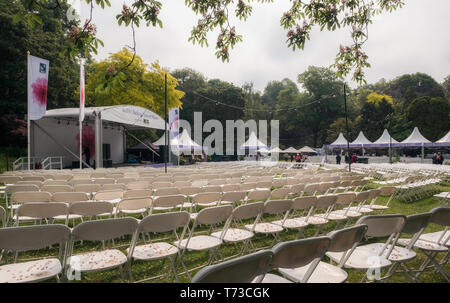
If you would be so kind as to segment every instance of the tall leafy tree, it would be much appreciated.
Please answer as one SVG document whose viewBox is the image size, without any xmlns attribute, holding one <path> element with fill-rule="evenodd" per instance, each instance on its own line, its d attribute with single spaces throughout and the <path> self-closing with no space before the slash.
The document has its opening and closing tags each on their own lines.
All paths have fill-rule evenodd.
<svg viewBox="0 0 450 303">
<path fill-rule="evenodd" d="M 367 98 L 361 110 L 361 113 L 358 120 L 358 128 L 363 131 L 367 138 L 372 141 L 376 140 L 382 133 L 384 129 L 388 126 L 390 115 L 394 112 L 393 105 L 393 98 L 387 95 L 381 95 L 376 93 L 372 93 L 367 96 Z"/>
</svg>

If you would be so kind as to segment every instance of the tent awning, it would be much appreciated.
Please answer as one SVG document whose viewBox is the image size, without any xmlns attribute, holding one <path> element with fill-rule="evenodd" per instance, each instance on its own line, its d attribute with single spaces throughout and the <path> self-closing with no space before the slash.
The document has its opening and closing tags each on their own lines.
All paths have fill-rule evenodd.
<svg viewBox="0 0 450 303">
<path fill-rule="evenodd" d="M 101 116 L 101 120 L 126 125 L 132 129 L 146 128 L 161 129 L 165 129 L 165 122 L 159 115 L 145 108 L 132 105 L 118 105 L 114 106 L 94 107 L 85 107 L 85 117 L 93 117 L 99 115 Z M 70 119 L 78 119 L 79 115 L 79 108 L 61 108 L 57 109 L 47 110 L 43 118 Z"/>
</svg>

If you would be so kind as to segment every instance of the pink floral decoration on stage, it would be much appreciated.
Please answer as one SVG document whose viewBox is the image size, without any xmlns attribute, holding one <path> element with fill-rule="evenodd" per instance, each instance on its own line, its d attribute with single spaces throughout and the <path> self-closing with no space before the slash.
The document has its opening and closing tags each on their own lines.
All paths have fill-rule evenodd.
<svg viewBox="0 0 450 303">
<path fill-rule="evenodd" d="M 32 92 L 35 100 L 42 105 L 46 105 L 47 99 L 47 91 L 48 83 L 47 79 L 43 78 L 38 78 L 32 85 Z"/>
<path fill-rule="evenodd" d="M 93 158 L 95 154 L 95 132 L 92 126 L 86 125 L 82 129 L 82 135 L 83 135 L 82 139 L 82 143 L 83 147 L 88 147 L 90 151 L 90 158 Z M 80 145 L 79 134 L 79 132 L 76 137 L 78 149 L 79 149 Z"/>
</svg>

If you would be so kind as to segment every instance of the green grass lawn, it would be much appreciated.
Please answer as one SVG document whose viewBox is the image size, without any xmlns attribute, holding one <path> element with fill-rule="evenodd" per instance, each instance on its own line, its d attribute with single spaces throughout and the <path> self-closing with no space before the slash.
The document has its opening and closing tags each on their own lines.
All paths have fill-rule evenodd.
<svg viewBox="0 0 450 303">
<path fill-rule="evenodd" d="M 384 214 L 402 214 L 407 215 L 420 213 L 429 211 L 440 205 L 436 198 L 431 197 L 410 203 L 404 203 L 394 199 L 391 202 L 389 209 L 384 212 Z M 169 270 L 169 261 L 154 261 L 150 262 L 134 262 L 132 266 L 133 275 L 135 280 L 140 280 L 152 276 L 165 275 Z M 121 278 L 120 272 L 117 269 L 99 273 L 82 274 L 82 282 L 120 282 Z M 186 266 L 190 269 L 198 268 L 191 272 L 192 277 L 208 260 L 209 256 L 208 252 L 186 252 L 183 259 Z M 220 252 L 225 258 L 229 258 L 239 253 L 241 249 L 241 244 L 236 245 L 232 244 L 225 244 L 220 248 Z M 48 249 L 30 253 L 21 253 L 19 256 L 22 260 L 32 258 L 40 257 L 57 254 L 56 249 Z M 441 275 L 428 269 L 420 278 L 422 282 L 445 282 L 445 280 Z M 253 241 L 254 246 L 257 248 L 266 247 L 272 243 L 272 237 L 268 236 L 256 235 Z M 81 245 L 78 243 L 75 247 L 75 253 L 101 249 L 101 245 L 97 243 L 89 243 L 85 242 Z M 346 270 L 349 274 L 348 282 L 359 282 L 365 273 L 357 270 Z M 417 257 L 409 262 L 410 267 L 417 269 L 424 260 L 425 256 L 421 252 L 417 252 Z M 114 244 L 126 254 L 126 249 L 130 242 L 130 237 L 124 239 L 116 240 Z M 282 241 L 292 240 L 296 238 L 297 231 L 286 231 L 280 234 Z M 411 282 L 404 274 L 395 274 L 390 280 L 390 282 Z M 431 232 L 443 229 L 438 226 L 432 224 L 428 226 L 425 232 Z M 315 227 L 307 227 L 304 231 L 305 236 L 312 236 L 315 231 Z M 440 191 L 450 191 L 450 183 L 443 183 L 440 187 Z M 324 229 L 324 233 L 334 229 L 335 223 L 330 222 Z M 163 235 L 158 235 L 159 238 L 163 237 L 167 240 L 172 241 L 175 239 L 170 235 L 165 234 Z M 381 204 L 385 203 L 387 198 L 381 197 L 377 200 L 377 204 Z M 180 282 L 188 282 L 187 276 L 184 274 L 180 276 Z M 148 281 L 151 282 L 166 282 L 166 280 L 159 278 Z M 446 270 L 450 273 L 450 264 L 446 264 Z M 379 210 L 370 214 L 380 214 Z M 182 272 L 181 266 L 177 271 Z M 4 207 L 4 201 L 0 202 Z M 153 239 L 155 242 L 158 238 Z"/>
</svg>

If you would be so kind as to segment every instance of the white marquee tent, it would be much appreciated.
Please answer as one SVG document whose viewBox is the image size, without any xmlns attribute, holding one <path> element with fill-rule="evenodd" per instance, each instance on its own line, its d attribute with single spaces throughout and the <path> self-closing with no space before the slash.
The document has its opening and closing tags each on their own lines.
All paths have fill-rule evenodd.
<svg viewBox="0 0 450 303">
<path fill-rule="evenodd" d="M 338 138 L 332 143 L 329 145 L 333 148 L 336 147 L 338 148 L 347 147 L 347 142 L 348 142 L 345 138 L 342 133 L 339 133 Z"/>
<path fill-rule="evenodd" d="M 372 142 L 365 137 L 362 131 L 360 131 L 357 138 L 352 142 L 351 141 L 350 146 L 354 147 L 358 147 L 365 146 L 372 144 Z"/>
<path fill-rule="evenodd" d="M 407 146 L 414 146 L 418 147 L 421 146 L 425 146 L 431 143 L 431 142 L 422 135 L 416 126 L 410 136 L 397 145 L 398 146 L 406 147 Z"/>
<path fill-rule="evenodd" d="M 437 146 L 450 146 L 450 130 L 444 137 L 437 141 L 436 141 L 434 145 Z"/>
<path fill-rule="evenodd" d="M 301 148 L 297 151 L 299 152 L 304 153 L 317 153 L 316 151 L 308 146 L 305 146 Z"/>
<path fill-rule="evenodd" d="M 260 148 L 264 148 L 262 147 L 268 148 L 266 144 L 265 144 L 259 140 L 254 132 L 252 132 L 249 136 L 248 140 L 240 146 L 240 149 L 258 150 Z"/>
<path fill-rule="evenodd" d="M 393 138 L 389 133 L 387 129 L 384 129 L 383 133 L 378 140 L 374 141 L 372 146 L 377 147 L 389 147 L 390 143 L 393 147 L 393 145 L 398 143 L 398 141 Z"/>
</svg>

